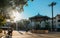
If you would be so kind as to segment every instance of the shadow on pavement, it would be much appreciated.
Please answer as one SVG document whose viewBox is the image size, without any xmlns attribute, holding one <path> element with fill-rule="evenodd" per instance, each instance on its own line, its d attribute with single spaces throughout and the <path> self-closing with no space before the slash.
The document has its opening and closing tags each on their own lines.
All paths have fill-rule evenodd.
<svg viewBox="0 0 60 38">
<path fill-rule="evenodd" d="M 22 36 L 24 34 L 20 32 L 19 32 Z"/>
</svg>

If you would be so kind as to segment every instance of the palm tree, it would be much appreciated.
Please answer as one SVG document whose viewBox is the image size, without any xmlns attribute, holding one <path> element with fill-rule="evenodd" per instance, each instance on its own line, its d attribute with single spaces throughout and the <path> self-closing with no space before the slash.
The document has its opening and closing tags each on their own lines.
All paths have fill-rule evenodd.
<svg viewBox="0 0 60 38">
<path fill-rule="evenodd" d="M 56 4 L 56 2 L 52 2 L 52 3 L 48 5 L 51 6 L 52 10 L 52 32 L 53 30 L 53 8 Z"/>
</svg>

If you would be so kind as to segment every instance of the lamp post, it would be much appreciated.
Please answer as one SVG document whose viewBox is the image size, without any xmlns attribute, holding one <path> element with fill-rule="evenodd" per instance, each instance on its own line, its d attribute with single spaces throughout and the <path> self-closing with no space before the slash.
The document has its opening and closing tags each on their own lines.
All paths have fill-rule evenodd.
<svg viewBox="0 0 60 38">
<path fill-rule="evenodd" d="M 54 26 L 53 21 L 53 8 L 56 4 L 56 2 L 52 2 L 52 3 L 48 5 L 51 6 L 52 12 L 52 32 L 53 30 L 53 26 L 54 28 L 53 24 Z"/>
</svg>

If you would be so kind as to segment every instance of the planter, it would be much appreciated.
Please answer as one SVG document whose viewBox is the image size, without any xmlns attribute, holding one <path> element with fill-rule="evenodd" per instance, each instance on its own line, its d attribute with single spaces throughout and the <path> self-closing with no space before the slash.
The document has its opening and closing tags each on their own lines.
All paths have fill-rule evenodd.
<svg viewBox="0 0 60 38">
<path fill-rule="evenodd" d="M 48 33 L 50 31 L 46 30 L 45 29 L 45 33 Z"/>
<path fill-rule="evenodd" d="M 33 30 L 30 32 L 35 33 L 46 34 L 50 31 L 46 30 Z"/>
<path fill-rule="evenodd" d="M 32 33 L 36 33 L 38 31 L 34 30 L 31 30 Z"/>
</svg>

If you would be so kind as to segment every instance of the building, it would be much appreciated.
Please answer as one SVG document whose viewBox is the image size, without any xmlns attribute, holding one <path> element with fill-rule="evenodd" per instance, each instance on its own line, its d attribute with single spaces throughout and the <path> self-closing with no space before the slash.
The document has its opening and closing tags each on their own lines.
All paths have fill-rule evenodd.
<svg viewBox="0 0 60 38">
<path fill-rule="evenodd" d="M 54 25 L 53 29 L 54 28 L 58 31 L 60 31 L 60 14 L 57 14 L 53 19 L 53 27 Z M 51 18 L 47 21 L 49 22 L 51 27 L 52 27 L 52 19 Z"/>
</svg>

